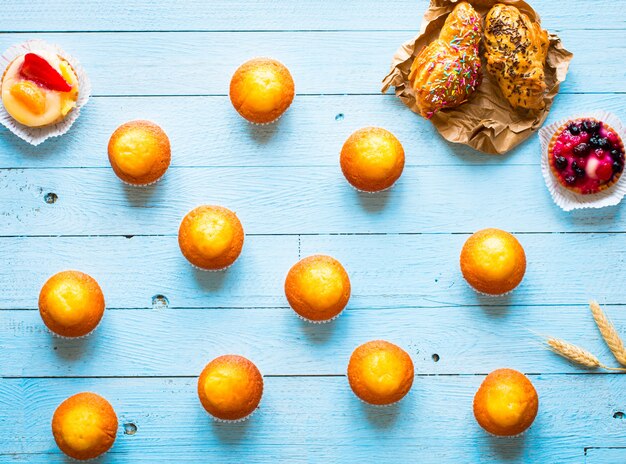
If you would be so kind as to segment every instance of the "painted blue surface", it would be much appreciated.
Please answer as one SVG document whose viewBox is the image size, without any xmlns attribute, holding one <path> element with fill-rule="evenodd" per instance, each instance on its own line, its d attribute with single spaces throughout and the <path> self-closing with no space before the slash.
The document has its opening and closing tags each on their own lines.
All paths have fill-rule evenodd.
<svg viewBox="0 0 626 464">
<path fill-rule="evenodd" d="M 443 142 L 428 122 L 411 113 L 394 96 L 377 94 L 394 50 L 417 31 L 426 0 L 316 2 L 276 0 L 163 2 L 156 8 L 150 0 L 13 0 L 0 18 L 0 50 L 30 37 L 54 41 L 81 60 L 94 83 L 94 96 L 69 134 L 35 148 L 0 129 L 0 462 L 68 462 L 53 443 L 49 423 L 55 407 L 69 395 L 89 389 L 109 398 L 121 420 L 116 443 L 101 463 L 212 462 L 255 463 L 284 462 L 537 462 L 626 463 L 626 378 L 618 374 L 583 370 L 550 353 L 541 344 L 542 336 L 553 335 L 587 347 L 609 365 L 615 364 L 594 326 L 585 301 L 598 298 L 622 333 L 626 333 L 623 206 L 565 214 L 553 204 L 540 176 L 538 140 L 535 136 L 504 157 L 492 157 Z M 626 23 L 623 0 L 533 1 L 548 30 L 556 31 L 575 55 L 568 78 L 554 104 L 548 123 L 588 109 L 607 109 L 626 120 Z M 50 337 L 36 312 L 38 290 L 49 275 L 67 268 L 79 268 L 99 279 L 110 308 L 94 336 L 70 342 Z M 245 424 L 229 425 L 211 423 L 196 399 L 195 377 L 210 358 L 233 351 L 254 359 L 265 376 L 265 394 L 259 411 Z M 515 232 L 527 251 L 528 271 L 524 282 L 509 298 L 480 298 L 467 287 L 458 270 L 458 252 L 469 233 L 490 225 Z M 288 307 L 281 289 L 287 269 L 301 257 L 317 252 L 331 253 L 344 263 L 352 279 L 353 296 L 346 312 L 334 323 L 317 327 L 301 322 Z M 237 211 L 248 234 L 241 259 L 225 273 L 199 273 L 190 268 L 177 249 L 176 230 L 183 214 L 198 203 L 220 203 Z M 527 372 L 540 394 L 540 411 L 534 426 L 522 437 L 510 440 L 490 438 L 476 425 L 471 412 L 472 397 L 486 373 L 502 366 Z M 351 351 L 359 344 L 379 337 L 405 346 L 415 362 L 416 378 L 411 394 L 397 406 L 381 409 L 363 405 L 351 393 L 344 374 Z M 294 75 L 298 96 L 287 114 L 274 127 L 251 127 L 236 114 L 226 97 L 229 79 L 237 64 L 259 54 L 284 60 Z M 387 127 L 399 137 L 407 154 L 407 167 L 395 189 L 377 196 L 359 195 L 346 184 L 337 165 L 340 146 L 352 131 L 367 124 Z M 113 174 L 106 159 L 107 138 L 120 123 L 139 117 L 161 123 L 173 142 L 173 164 L 162 183 L 145 191 L 124 187 Z M 47 193 L 57 194 L 56 203 L 45 203 Z"/>
</svg>

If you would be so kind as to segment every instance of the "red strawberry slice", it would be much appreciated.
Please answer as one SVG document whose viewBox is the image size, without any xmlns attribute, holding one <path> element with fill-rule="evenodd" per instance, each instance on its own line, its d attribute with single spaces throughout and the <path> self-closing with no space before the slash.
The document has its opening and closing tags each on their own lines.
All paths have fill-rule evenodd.
<svg viewBox="0 0 626 464">
<path fill-rule="evenodd" d="M 60 73 L 49 64 L 47 60 L 34 53 L 27 53 L 24 57 L 24 61 L 19 72 L 23 77 L 49 89 L 63 92 L 67 92 L 71 90 L 72 86 L 68 84 Z"/>
</svg>

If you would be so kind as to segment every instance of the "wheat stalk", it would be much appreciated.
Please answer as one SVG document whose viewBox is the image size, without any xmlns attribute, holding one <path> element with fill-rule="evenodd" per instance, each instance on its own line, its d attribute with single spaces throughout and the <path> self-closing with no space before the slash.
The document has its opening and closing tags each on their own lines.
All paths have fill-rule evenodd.
<svg viewBox="0 0 626 464">
<path fill-rule="evenodd" d="M 560 339 L 551 338 L 547 338 L 547 344 L 551 347 L 554 352 L 571 361 L 589 368 L 601 368 L 607 370 L 626 372 L 626 368 L 617 368 L 609 367 L 600 362 L 598 358 L 590 352 L 584 349 Z"/>
<path fill-rule="evenodd" d="M 559 339 L 552 338 L 548 338 L 547 343 L 552 349 L 555 352 L 565 358 L 578 364 L 591 368 L 603 367 L 601 363 L 597 357 L 588 351 L 584 349 Z"/>
<path fill-rule="evenodd" d="M 626 365 L 626 350 L 622 341 L 612 322 L 608 319 L 606 315 L 602 310 L 598 303 L 594 301 L 590 301 L 590 308 L 594 319 L 601 334 L 617 361 L 622 365 Z"/>
</svg>

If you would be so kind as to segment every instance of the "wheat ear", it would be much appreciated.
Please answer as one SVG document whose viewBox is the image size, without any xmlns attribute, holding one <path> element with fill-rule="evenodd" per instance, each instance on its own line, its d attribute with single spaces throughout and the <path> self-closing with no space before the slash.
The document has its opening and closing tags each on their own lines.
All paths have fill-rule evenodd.
<svg viewBox="0 0 626 464">
<path fill-rule="evenodd" d="M 560 339 L 548 338 L 547 343 L 552 349 L 556 353 L 565 358 L 573 362 L 589 368 L 600 368 L 615 371 L 626 372 L 626 368 L 617 368 L 609 367 L 601 363 L 599 359 L 590 352 L 584 349 Z"/>
<path fill-rule="evenodd" d="M 590 307 L 592 314 L 600 333 L 616 359 L 621 365 L 626 365 L 626 350 L 620 337 L 613 324 L 602 310 L 598 303 L 594 301 L 590 301 Z"/>
</svg>

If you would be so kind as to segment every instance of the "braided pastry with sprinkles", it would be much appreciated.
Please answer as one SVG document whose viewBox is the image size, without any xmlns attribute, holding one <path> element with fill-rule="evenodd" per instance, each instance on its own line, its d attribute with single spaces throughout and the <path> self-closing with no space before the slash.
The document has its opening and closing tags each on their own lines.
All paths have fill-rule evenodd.
<svg viewBox="0 0 626 464">
<path fill-rule="evenodd" d="M 438 39 L 432 42 L 420 52 L 413 62 L 409 76 L 409 80 L 414 91 L 417 105 L 422 116 L 429 119 L 440 109 L 456 107 L 468 100 L 471 95 L 481 83 L 481 63 L 479 53 L 479 46 L 482 31 L 480 16 L 468 2 L 460 2 L 447 17 Z"/>
</svg>

